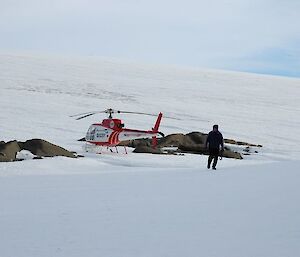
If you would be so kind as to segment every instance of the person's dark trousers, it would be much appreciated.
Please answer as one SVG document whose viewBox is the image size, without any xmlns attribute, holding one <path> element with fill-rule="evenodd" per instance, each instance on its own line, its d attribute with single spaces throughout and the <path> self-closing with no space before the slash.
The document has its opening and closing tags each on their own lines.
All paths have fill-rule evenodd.
<svg viewBox="0 0 300 257">
<path fill-rule="evenodd" d="M 210 168 L 211 164 L 212 160 L 213 162 L 213 169 L 215 169 L 217 164 L 219 153 L 219 149 L 217 148 L 209 148 L 209 152 L 208 163 L 207 167 Z"/>
</svg>

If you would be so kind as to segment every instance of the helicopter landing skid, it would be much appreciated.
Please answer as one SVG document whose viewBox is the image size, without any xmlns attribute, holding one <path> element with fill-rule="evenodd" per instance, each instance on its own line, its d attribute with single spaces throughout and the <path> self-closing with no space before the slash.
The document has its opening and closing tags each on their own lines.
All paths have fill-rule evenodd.
<svg viewBox="0 0 300 257">
<path fill-rule="evenodd" d="M 117 146 L 112 147 L 106 146 L 100 146 L 88 143 L 86 143 L 83 147 L 83 149 L 85 152 L 92 153 L 100 154 L 109 153 L 121 154 Z M 128 154 L 126 146 L 124 146 L 125 155 L 126 154 Z"/>
</svg>

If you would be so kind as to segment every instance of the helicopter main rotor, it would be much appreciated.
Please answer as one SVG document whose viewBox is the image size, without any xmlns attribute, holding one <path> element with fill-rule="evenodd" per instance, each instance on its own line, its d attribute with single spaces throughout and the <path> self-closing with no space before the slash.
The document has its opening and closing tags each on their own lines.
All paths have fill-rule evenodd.
<svg viewBox="0 0 300 257">
<path fill-rule="evenodd" d="M 78 120 L 86 118 L 95 114 L 101 113 L 105 113 L 108 114 L 108 118 L 110 119 L 114 118 L 111 116 L 116 113 L 133 114 L 145 115 L 152 116 L 158 116 L 155 114 L 153 114 L 141 112 L 137 112 L 125 111 L 115 110 L 111 108 L 110 108 L 103 111 L 95 111 L 83 113 L 72 115 L 69 117 L 74 117 L 81 116 L 75 119 Z M 170 116 L 169 118 L 171 118 Z"/>
</svg>

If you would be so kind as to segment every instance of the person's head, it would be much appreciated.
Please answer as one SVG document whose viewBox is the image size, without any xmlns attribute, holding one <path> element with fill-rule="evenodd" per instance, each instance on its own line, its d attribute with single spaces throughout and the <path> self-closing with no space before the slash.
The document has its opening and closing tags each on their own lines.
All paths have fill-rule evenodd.
<svg viewBox="0 0 300 257">
<path fill-rule="evenodd" d="M 214 132 L 218 131 L 218 125 L 213 125 L 213 131 L 216 131 Z"/>
</svg>

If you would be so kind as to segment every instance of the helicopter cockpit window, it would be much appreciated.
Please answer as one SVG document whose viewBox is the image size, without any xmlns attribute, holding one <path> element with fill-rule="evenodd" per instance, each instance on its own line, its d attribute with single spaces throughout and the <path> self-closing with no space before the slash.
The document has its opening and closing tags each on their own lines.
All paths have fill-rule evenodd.
<svg viewBox="0 0 300 257">
<path fill-rule="evenodd" d="M 87 132 L 86 136 L 86 140 L 94 140 L 96 132 L 96 127 L 92 126 L 91 125 Z"/>
<path fill-rule="evenodd" d="M 89 134 L 94 134 L 96 131 L 96 127 L 91 126 L 88 131 Z"/>
</svg>

